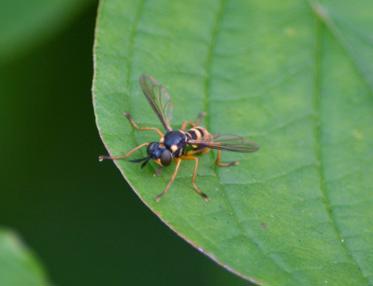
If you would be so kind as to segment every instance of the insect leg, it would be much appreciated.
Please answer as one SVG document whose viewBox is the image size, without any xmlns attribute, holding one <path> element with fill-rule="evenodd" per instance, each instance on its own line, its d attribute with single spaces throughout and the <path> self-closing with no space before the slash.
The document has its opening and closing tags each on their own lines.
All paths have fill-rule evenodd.
<svg viewBox="0 0 373 286">
<path fill-rule="evenodd" d="M 192 123 L 193 127 L 198 126 L 199 126 L 205 117 L 207 113 L 205 112 L 200 112 L 196 120 Z"/>
<path fill-rule="evenodd" d="M 157 176 L 161 176 L 161 175 L 163 168 L 162 166 L 158 166 L 156 170 L 155 171 L 155 175 Z"/>
<path fill-rule="evenodd" d="M 162 131 L 160 129 L 152 127 L 139 127 L 130 114 L 130 113 L 127 112 L 123 114 L 125 115 L 125 116 L 129 121 L 133 128 L 134 128 L 140 131 L 153 131 L 157 133 L 160 137 L 163 137 L 164 135 Z"/>
<path fill-rule="evenodd" d="M 187 121 L 183 121 L 180 129 L 184 131 L 185 131 L 189 122 Z"/>
<path fill-rule="evenodd" d="M 165 189 L 160 194 L 156 196 L 155 200 L 158 202 L 159 202 L 162 196 L 169 191 L 170 188 L 176 177 L 180 166 L 181 160 L 182 159 L 176 158 L 176 166 L 171 178 Z"/>
<path fill-rule="evenodd" d="M 200 112 L 196 120 L 194 121 L 183 121 L 180 129 L 184 131 L 185 131 L 188 126 L 189 125 L 193 127 L 199 126 L 206 115 L 206 112 Z"/>
<path fill-rule="evenodd" d="M 143 147 L 147 146 L 151 143 L 144 143 L 136 147 L 127 153 L 128 154 L 117 156 L 104 156 L 106 155 L 99 156 L 99 161 L 108 160 L 114 160 L 125 159 L 129 157 L 132 154 Z"/>
<path fill-rule="evenodd" d="M 217 152 L 217 157 L 215 163 L 217 166 L 222 167 L 227 167 L 237 165 L 239 164 L 239 161 L 223 162 L 221 162 L 221 152 L 223 151 L 219 150 Z"/>
<path fill-rule="evenodd" d="M 194 188 L 195 191 L 206 201 L 208 201 L 208 196 L 200 190 L 200 189 L 197 185 L 195 181 L 196 181 L 197 173 L 199 162 L 199 158 L 195 157 L 196 156 L 188 155 L 189 154 L 182 156 L 181 159 L 186 160 L 194 160 L 195 162 L 192 179 L 192 184 Z"/>
</svg>

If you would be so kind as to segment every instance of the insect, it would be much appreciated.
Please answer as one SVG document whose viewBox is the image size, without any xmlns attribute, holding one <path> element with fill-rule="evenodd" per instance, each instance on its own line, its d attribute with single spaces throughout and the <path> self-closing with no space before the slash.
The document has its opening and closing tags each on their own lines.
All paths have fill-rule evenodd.
<svg viewBox="0 0 373 286">
<path fill-rule="evenodd" d="M 219 167 L 227 167 L 237 165 L 239 161 L 226 162 L 222 162 L 221 157 L 222 151 L 244 152 L 243 153 L 258 151 L 259 145 L 240 136 L 213 134 L 200 125 L 203 119 L 206 114 L 202 112 L 195 121 L 184 121 L 179 130 L 174 130 L 171 126 L 170 122 L 173 108 L 170 95 L 166 88 L 151 76 L 147 75 L 142 75 L 139 80 L 140 85 L 145 96 L 153 110 L 158 117 L 166 132 L 154 127 L 139 127 L 132 117 L 128 112 L 124 114 L 134 129 L 141 131 L 152 131 L 158 134 L 160 138 L 159 141 L 149 142 L 144 143 L 136 147 L 124 155 L 116 156 L 100 156 L 98 160 L 114 160 L 127 159 L 134 153 L 140 149 L 146 147 L 147 156 L 129 161 L 135 163 L 141 163 L 141 169 L 151 160 L 158 164 L 160 168 L 170 166 L 171 162 L 175 162 L 175 168 L 170 180 L 163 191 L 156 197 L 156 201 L 159 201 L 163 195 L 167 193 L 175 180 L 183 160 L 190 160 L 194 161 L 194 168 L 192 178 L 192 185 L 197 194 L 207 201 L 208 197 L 196 184 L 197 173 L 199 162 L 198 155 L 204 154 L 213 149 L 217 150 L 217 154 L 215 164 Z"/>
</svg>

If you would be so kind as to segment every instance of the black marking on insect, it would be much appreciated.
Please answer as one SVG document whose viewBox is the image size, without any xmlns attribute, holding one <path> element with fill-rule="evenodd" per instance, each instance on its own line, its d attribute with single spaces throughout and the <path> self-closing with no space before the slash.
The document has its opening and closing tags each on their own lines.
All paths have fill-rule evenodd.
<svg viewBox="0 0 373 286">
<path fill-rule="evenodd" d="M 172 129 L 170 122 L 172 114 L 172 109 L 171 98 L 166 88 L 159 83 L 152 77 L 148 75 L 142 75 L 139 80 L 143 92 L 153 110 L 160 120 L 165 130 L 165 133 L 158 128 L 150 127 L 139 127 L 130 114 L 124 113 L 132 127 L 140 131 L 155 131 L 160 137 L 159 141 L 143 143 L 122 156 L 99 156 L 100 161 L 105 159 L 114 160 L 126 159 L 135 152 L 143 147 L 147 147 L 147 156 L 143 158 L 128 160 L 134 163 L 141 163 L 141 168 L 145 167 L 149 161 L 153 161 L 162 168 L 168 166 L 174 161 L 176 166 L 172 176 L 169 182 L 163 191 L 156 198 L 157 202 L 169 190 L 177 175 L 180 165 L 183 160 L 194 160 L 195 164 L 192 179 L 192 184 L 194 189 L 203 199 L 208 200 L 208 196 L 200 190 L 196 183 L 199 158 L 197 156 L 208 152 L 212 149 L 217 149 L 217 155 L 215 164 L 220 167 L 227 167 L 237 165 L 239 161 L 227 162 L 221 162 L 221 152 L 226 151 L 241 152 L 245 153 L 258 151 L 259 147 L 255 142 L 250 141 L 243 137 L 234 135 L 226 135 L 212 134 L 205 128 L 200 126 L 201 122 L 206 114 L 201 112 L 195 121 L 184 121 L 180 129 L 176 130 Z"/>
</svg>

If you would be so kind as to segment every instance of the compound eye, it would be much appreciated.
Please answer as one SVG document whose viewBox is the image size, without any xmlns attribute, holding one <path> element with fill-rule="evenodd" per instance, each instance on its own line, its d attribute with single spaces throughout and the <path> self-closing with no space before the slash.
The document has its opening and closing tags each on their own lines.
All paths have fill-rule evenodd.
<svg viewBox="0 0 373 286">
<path fill-rule="evenodd" d="M 150 155 L 156 150 L 159 148 L 159 143 L 155 142 L 153 142 L 149 144 L 147 148 L 147 152 L 149 156 Z"/>
<path fill-rule="evenodd" d="M 149 144 L 147 148 L 147 154 L 148 154 L 150 158 L 154 159 L 158 159 L 159 158 L 161 153 L 161 149 L 159 147 L 159 143 L 157 142 L 153 142 Z"/>
<path fill-rule="evenodd" d="M 166 150 L 163 151 L 160 157 L 161 163 L 163 166 L 167 166 L 171 164 L 172 160 L 172 155 L 170 151 L 166 149 Z"/>
</svg>

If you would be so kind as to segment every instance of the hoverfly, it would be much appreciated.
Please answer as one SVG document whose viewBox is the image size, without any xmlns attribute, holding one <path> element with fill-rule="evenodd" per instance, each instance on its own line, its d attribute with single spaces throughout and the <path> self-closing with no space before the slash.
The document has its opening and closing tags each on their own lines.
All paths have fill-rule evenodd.
<svg viewBox="0 0 373 286">
<path fill-rule="evenodd" d="M 212 134 L 205 128 L 200 126 L 201 122 L 206 114 L 201 112 L 195 121 L 184 121 L 178 131 L 172 128 L 170 122 L 173 107 L 171 102 L 171 98 L 167 89 L 151 76 L 147 75 L 142 75 L 138 81 L 144 94 L 150 105 L 163 125 L 165 132 L 155 127 L 139 127 L 132 117 L 128 112 L 124 114 L 134 129 L 141 131 L 152 131 L 157 133 L 160 137 L 159 141 L 144 143 L 136 147 L 124 155 L 116 156 L 100 156 L 98 160 L 115 160 L 126 159 L 139 149 L 146 147 L 147 155 L 143 158 L 129 160 L 130 162 L 141 163 L 141 169 L 151 160 L 160 166 L 160 168 L 168 166 L 174 161 L 175 163 L 175 168 L 170 180 L 164 190 L 155 198 L 158 202 L 162 196 L 168 192 L 176 177 L 183 160 L 194 160 L 194 169 L 192 177 L 192 184 L 194 189 L 204 200 L 208 201 L 208 196 L 197 186 L 196 181 L 199 159 L 197 156 L 208 152 L 212 149 L 217 149 L 217 154 L 215 164 L 220 167 L 227 167 L 237 165 L 239 161 L 225 162 L 221 162 L 221 155 L 222 151 L 228 151 L 248 153 L 257 151 L 259 147 L 255 142 L 249 141 L 241 136 L 229 135 Z"/>
</svg>

